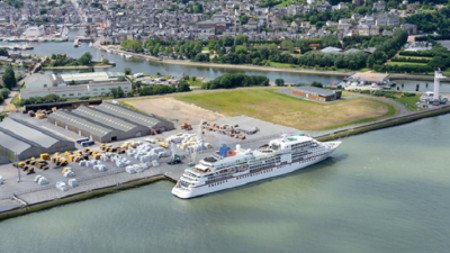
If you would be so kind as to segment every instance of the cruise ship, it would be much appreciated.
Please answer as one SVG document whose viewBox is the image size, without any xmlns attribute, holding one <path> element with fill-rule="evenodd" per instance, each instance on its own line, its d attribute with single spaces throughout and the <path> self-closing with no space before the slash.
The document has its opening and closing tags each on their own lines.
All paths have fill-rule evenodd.
<svg viewBox="0 0 450 253">
<path fill-rule="evenodd" d="M 246 149 L 242 149 L 240 145 L 236 145 L 235 151 L 224 144 L 215 155 L 204 158 L 199 163 L 192 167 L 186 169 L 172 191 L 175 196 L 185 199 L 203 195 L 214 192 L 247 184 L 253 182 L 281 175 L 295 171 L 317 163 L 327 158 L 341 143 L 340 141 L 324 142 L 320 142 L 310 137 L 300 134 L 284 135 L 280 138 L 272 140 L 267 144 L 260 147 L 256 150 Z"/>
</svg>

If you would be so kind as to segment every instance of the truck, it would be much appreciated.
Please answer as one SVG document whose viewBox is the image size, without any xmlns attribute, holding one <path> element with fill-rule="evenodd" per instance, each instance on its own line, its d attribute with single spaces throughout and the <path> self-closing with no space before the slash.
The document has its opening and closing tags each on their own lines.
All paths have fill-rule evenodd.
<svg viewBox="0 0 450 253">
<path fill-rule="evenodd" d="M 89 138 L 85 137 L 83 138 L 77 139 L 76 142 L 78 144 L 83 144 L 81 143 L 86 142 L 90 140 Z"/>
<path fill-rule="evenodd" d="M 87 140 L 89 141 L 85 141 L 81 143 L 82 148 L 83 147 L 86 147 L 91 146 L 95 144 L 95 142 L 91 140 Z"/>
</svg>

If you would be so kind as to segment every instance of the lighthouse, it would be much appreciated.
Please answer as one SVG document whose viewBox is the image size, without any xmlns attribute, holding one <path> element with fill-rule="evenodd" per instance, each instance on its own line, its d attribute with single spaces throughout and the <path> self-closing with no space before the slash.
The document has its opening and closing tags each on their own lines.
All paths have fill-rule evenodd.
<svg viewBox="0 0 450 253">
<path fill-rule="evenodd" d="M 440 94 L 439 96 L 440 88 L 440 82 L 441 80 L 446 78 L 439 69 L 438 71 L 435 71 L 434 82 L 434 88 L 433 97 L 433 101 L 439 101 L 440 99 Z"/>
</svg>

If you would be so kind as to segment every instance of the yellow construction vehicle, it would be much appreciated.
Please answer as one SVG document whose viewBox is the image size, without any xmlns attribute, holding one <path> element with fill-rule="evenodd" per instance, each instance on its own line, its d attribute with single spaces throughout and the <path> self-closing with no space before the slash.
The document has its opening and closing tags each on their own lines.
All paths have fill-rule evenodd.
<svg viewBox="0 0 450 253">
<path fill-rule="evenodd" d="M 43 160 L 49 160 L 50 157 L 48 153 L 42 153 L 44 154 L 40 154 L 40 159 Z"/>
</svg>

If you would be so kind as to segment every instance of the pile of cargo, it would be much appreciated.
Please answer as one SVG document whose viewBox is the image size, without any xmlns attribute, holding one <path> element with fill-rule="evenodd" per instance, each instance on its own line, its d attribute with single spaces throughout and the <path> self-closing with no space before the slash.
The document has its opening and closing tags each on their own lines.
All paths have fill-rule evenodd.
<svg viewBox="0 0 450 253">
<path fill-rule="evenodd" d="M 69 177 L 75 177 L 75 173 L 73 172 L 71 167 L 66 167 L 62 169 L 61 172 L 64 175 L 62 176 L 66 178 Z"/>
<path fill-rule="evenodd" d="M 225 135 L 232 138 L 236 138 L 237 139 L 242 140 L 246 139 L 245 133 L 240 131 L 239 125 L 232 126 L 228 125 L 221 125 L 214 123 L 209 123 L 205 121 L 201 123 L 201 127 L 202 131 L 206 130 L 207 131 L 214 132 Z M 253 133 L 255 133 L 258 131 L 257 127 Z"/>
<path fill-rule="evenodd" d="M 66 166 L 68 165 L 68 161 L 65 155 L 61 154 L 58 152 L 57 152 L 50 157 L 50 161 L 56 165 L 56 167 L 61 167 Z"/>
<path fill-rule="evenodd" d="M 40 185 L 45 185 L 49 184 L 49 183 L 48 179 L 41 175 L 37 175 L 34 180 L 34 182 L 38 183 Z"/>
<path fill-rule="evenodd" d="M 81 161 L 81 160 L 85 160 L 89 159 L 89 154 L 87 154 L 82 151 L 78 151 L 72 152 L 66 151 L 64 154 L 69 162 L 73 162 L 77 163 Z"/>
<path fill-rule="evenodd" d="M 103 161 L 97 160 L 83 160 L 79 162 L 79 166 L 91 168 L 97 171 L 102 172 L 106 171 L 107 169 L 106 165 L 101 162 Z"/>
<path fill-rule="evenodd" d="M 37 110 L 36 112 L 32 110 L 28 111 L 28 115 L 31 117 L 35 117 L 37 119 L 43 119 L 47 118 L 47 114 L 48 115 L 55 111 L 57 109 L 53 110 L 53 109 L 51 110 L 47 110 L 49 111 L 43 110 Z"/>
<path fill-rule="evenodd" d="M 140 173 L 150 168 L 151 167 L 151 163 L 138 163 L 140 164 L 135 164 L 126 166 L 125 171 L 130 174 L 139 173 Z"/>
<path fill-rule="evenodd" d="M 39 169 L 40 170 L 45 170 L 49 169 L 49 167 L 48 162 L 42 159 L 39 159 L 32 158 L 16 163 L 13 164 L 13 166 L 17 168 L 22 170 L 27 175 L 35 173 L 35 168 Z"/>
<path fill-rule="evenodd" d="M 115 147 L 110 144 L 101 144 L 100 147 L 101 151 L 111 153 L 121 154 L 125 153 L 128 148 L 128 146 L 124 146 L 124 145 Z"/>
<path fill-rule="evenodd" d="M 172 138 L 172 142 L 173 142 L 178 145 L 176 146 L 182 150 L 193 152 L 196 151 L 201 151 L 212 148 L 212 145 L 208 143 L 204 143 L 201 139 L 200 141 L 198 137 L 196 134 L 184 134 L 178 137 L 181 137 L 179 138 Z"/>
<path fill-rule="evenodd" d="M 114 163 L 115 163 L 116 167 L 122 168 L 131 164 L 131 161 L 124 157 L 117 155 L 113 155 L 110 157 L 110 161 Z"/>
<path fill-rule="evenodd" d="M 159 147 L 155 147 L 149 143 L 145 142 L 133 148 L 126 151 L 127 155 L 141 162 L 149 162 L 157 160 L 161 158 L 161 157 L 165 157 L 170 155 L 166 149 Z"/>
<path fill-rule="evenodd" d="M 13 166 L 21 170 L 27 175 L 35 173 L 33 166 L 31 166 L 28 160 L 24 162 L 22 162 L 14 163 Z"/>
<path fill-rule="evenodd" d="M 79 185 L 77 179 L 73 178 L 74 179 L 69 179 L 67 184 L 71 187 L 74 188 L 78 186 Z"/>
<path fill-rule="evenodd" d="M 79 184 L 77 179 L 73 178 L 71 179 L 69 179 L 67 183 L 63 182 L 64 181 L 59 181 L 55 184 L 56 188 L 62 191 L 68 191 L 69 187 L 73 188 L 78 187 Z"/>
<path fill-rule="evenodd" d="M 55 185 L 57 189 L 58 189 L 65 192 L 66 191 L 68 190 L 68 187 L 66 183 L 62 181 L 58 181 Z"/>
</svg>

